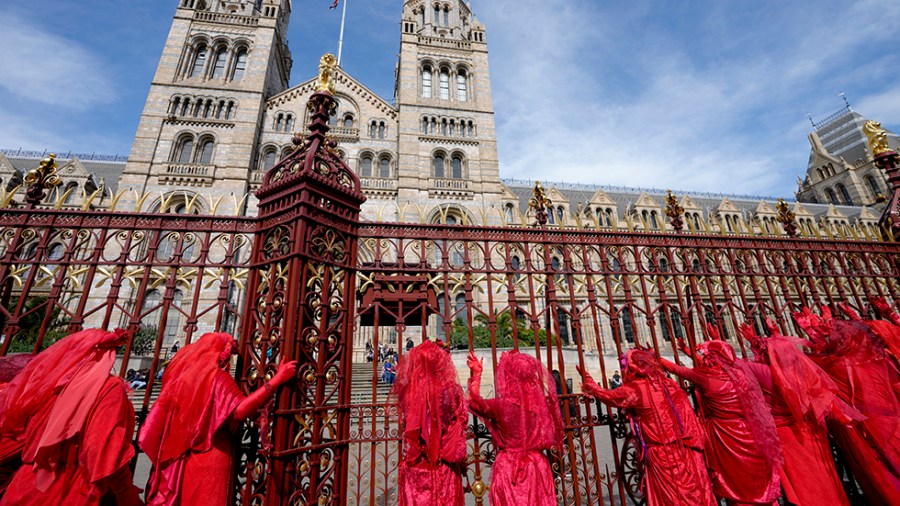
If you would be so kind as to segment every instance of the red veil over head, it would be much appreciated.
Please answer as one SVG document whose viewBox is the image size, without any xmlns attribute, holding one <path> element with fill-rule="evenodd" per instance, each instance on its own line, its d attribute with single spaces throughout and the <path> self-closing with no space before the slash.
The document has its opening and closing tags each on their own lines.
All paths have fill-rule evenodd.
<svg viewBox="0 0 900 506">
<path fill-rule="evenodd" d="M 228 364 L 231 356 L 238 347 L 232 336 L 226 333 L 206 333 L 197 341 L 182 348 L 171 361 L 164 373 L 162 391 L 142 428 L 139 438 L 140 445 L 155 465 L 174 459 L 190 450 L 201 452 L 209 450 L 212 446 L 212 440 L 215 430 L 209 430 L 209 421 L 212 416 L 211 404 L 215 376 L 218 370 Z"/>
<path fill-rule="evenodd" d="M 496 375 L 497 389 L 497 398 L 514 405 L 520 406 L 523 410 L 506 413 L 506 416 L 518 415 L 522 418 L 517 426 L 526 428 L 526 439 L 520 447 L 532 449 L 547 449 L 554 448 L 562 452 L 563 423 L 554 379 L 545 366 L 533 357 L 514 350 L 504 352 L 499 363 Z"/>
<path fill-rule="evenodd" d="M 69 335 L 33 358 L 28 364 L 0 393 L 0 439 L 18 440 L 24 444 L 22 439 L 30 419 L 49 406 L 48 423 L 37 432 L 38 443 L 35 447 L 35 455 L 26 456 L 27 460 L 32 460 L 39 471 L 38 487 L 49 483 L 60 459 L 59 452 L 63 443 L 79 435 L 83 429 L 88 416 L 114 365 L 116 347 L 124 343 L 127 334 L 123 331 L 109 332 L 96 329 L 89 329 Z"/>
<path fill-rule="evenodd" d="M 449 354 L 440 346 L 430 341 L 425 341 L 404 355 L 397 367 L 396 379 L 390 395 L 399 403 L 400 414 L 407 443 L 411 445 L 406 448 L 407 459 L 412 459 L 421 454 L 431 463 L 438 463 L 446 450 L 462 445 L 464 454 L 465 438 L 468 410 L 455 368 Z"/>
<path fill-rule="evenodd" d="M 765 401 L 759 384 L 753 378 L 751 373 L 745 370 L 740 362 L 736 362 L 736 354 L 731 345 L 723 341 L 706 341 L 699 346 L 698 353 L 702 358 L 701 369 L 719 370 L 725 373 L 735 387 L 745 420 L 752 435 L 760 450 L 772 463 L 779 464 L 783 460 L 780 441 L 772 415 Z"/>
</svg>

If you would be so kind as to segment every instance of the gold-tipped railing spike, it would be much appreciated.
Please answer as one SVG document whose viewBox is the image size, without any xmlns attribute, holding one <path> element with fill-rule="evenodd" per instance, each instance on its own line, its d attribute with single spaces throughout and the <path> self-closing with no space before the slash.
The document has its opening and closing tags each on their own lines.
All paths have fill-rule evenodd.
<svg viewBox="0 0 900 506">
<path fill-rule="evenodd" d="M 12 203 L 14 197 L 17 193 L 22 187 L 22 185 L 18 185 L 8 192 L 4 190 L 0 197 L 0 208 L 8 208 Z"/>
<path fill-rule="evenodd" d="M 95 199 L 100 195 L 105 193 L 105 188 L 101 187 L 96 190 L 82 202 L 82 210 L 86 211 L 90 210 Z"/>
<path fill-rule="evenodd" d="M 197 200 L 201 195 L 196 192 L 192 198 L 185 190 L 184 197 L 187 202 L 186 207 L 186 214 L 193 214 L 194 208 Z"/>
<path fill-rule="evenodd" d="M 136 190 L 132 190 L 135 196 L 136 201 L 135 205 L 134 212 L 140 213 L 142 209 L 144 202 L 150 197 L 151 193 L 149 192 L 143 194 L 143 195 L 139 194 Z"/>
<path fill-rule="evenodd" d="M 221 203 L 224 198 L 224 195 L 220 195 L 214 202 L 212 199 L 212 194 L 208 195 L 208 200 L 210 204 L 211 214 L 216 215 L 219 207 Z"/>
<path fill-rule="evenodd" d="M 122 189 L 124 190 L 119 190 L 113 197 L 111 200 L 109 207 L 109 211 L 115 211 L 119 201 L 121 198 L 126 192 L 126 190 Z"/>
<path fill-rule="evenodd" d="M 236 195 L 232 195 L 234 203 L 234 211 L 233 216 L 238 217 L 243 214 L 243 208 L 249 197 L 249 193 L 245 192 L 239 200 Z"/>
</svg>

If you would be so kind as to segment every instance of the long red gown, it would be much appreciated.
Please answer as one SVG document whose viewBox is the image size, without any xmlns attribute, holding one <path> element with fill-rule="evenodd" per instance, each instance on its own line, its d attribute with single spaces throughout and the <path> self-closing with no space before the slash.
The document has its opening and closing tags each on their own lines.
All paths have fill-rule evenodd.
<svg viewBox="0 0 900 506">
<path fill-rule="evenodd" d="M 231 335 L 220 333 L 209 333 L 179 351 L 164 373 L 162 392 L 150 412 L 139 436 L 139 443 L 153 465 L 146 493 L 147 505 L 221 506 L 229 503 L 232 497 L 231 481 L 234 438 L 232 432 L 238 426 L 233 416 L 238 406 L 245 397 L 225 368 L 235 344 Z"/>
<path fill-rule="evenodd" d="M 759 363 L 745 362 L 744 366 L 754 374 L 771 409 L 783 450 L 784 462 L 781 477 L 786 497 L 790 503 L 800 506 L 817 506 L 822 505 L 849 506 L 849 502 L 836 470 L 825 426 L 805 418 L 799 420 L 793 416 L 785 400 L 780 386 L 776 384 L 769 366 Z"/>
<path fill-rule="evenodd" d="M 0 505 L 67 505 L 82 506 L 113 503 L 121 505 L 141 504 L 128 464 L 135 453 L 132 444 L 134 413 L 124 381 L 109 374 L 115 362 L 115 348 L 124 343 L 126 333 L 119 331 L 113 332 L 91 329 L 69 335 L 34 357 L 0 392 L 0 463 L 19 458 L 23 464 L 14 474 L 3 495 Z"/>
<path fill-rule="evenodd" d="M 861 412 L 866 418 L 859 428 L 849 427 L 843 424 L 829 423 L 829 427 L 836 442 L 843 452 L 853 473 L 871 504 L 900 504 L 900 407 L 893 389 L 891 372 L 884 354 L 873 348 L 873 341 L 866 326 L 857 322 L 834 320 L 830 346 L 838 346 L 830 351 L 810 357 L 825 370 L 837 385 L 841 399 Z"/>
<path fill-rule="evenodd" d="M 476 382 L 480 382 L 480 372 L 469 381 L 469 409 L 482 419 L 491 433 L 497 454 L 491 470 L 490 503 L 499 506 L 525 504 L 536 506 L 553 506 L 557 504 L 555 484 L 548 460 L 544 452 L 553 448 L 561 450 L 563 426 L 554 383 L 547 369 L 532 357 L 513 351 L 503 353 L 497 372 L 497 398 L 487 400 L 480 396 Z"/>
<path fill-rule="evenodd" d="M 703 452 L 706 436 L 684 391 L 668 378 L 662 377 L 654 382 L 645 377 L 625 381 L 621 387 L 613 390 L 600 389 L 592 384 L 585 384 L 585 393 L 594 396 L 602 402 L 624 409 L 637 424 L 642 441 L 647 453 L 643 487 L 648 506 L 712 506 L 717 504 L 709 477 Z"/>
<path fill-rule="evenodd" d="M 448 353 L 434 343 L 427 341 L 412 349 L 401 360 L 391 395 L 398 399 L 403 430 L 403 450 L 398 470 L 399 474 L 398 493 L 400 506 L 463 506 L 462 474 L 467 451 L 465 433 L 468 412 L 455 369 Z"/>
<path fill-rule="evenodd" d="M 715 494 L 725 499 L 731 504 L 772 504 L 780 495 L 780 479 L 777 466 L 760 449 L 747 422 L 738 391 L 729 376 L 722 371 L 705 368 L 701 370 L 684 367 L 666 360 L 661 360 L 665 369 L 695 384 L 700 390 L 707 436 L 706 455 L 710 467 L 713 472 L 712 478 Z"/>
<path fill-rule="evenodd" d="M 131 487 L 132 478 L 127 466 L 134 455 L 134 449 L 131 443 L 134 427 L 134 410 L 128 398 L 125 384 L 120 378 L 109 376 L 89 413 L 83 432 L 74 440 L 64 442 L 59 451 L 63 458 L 56 473 L 57 477 L 42 490 L 39 473 L 34 466 L 42 428 L 48 423 L 49 407 L 43 410 L 29 423 L 25 434 L 26 440 L 22 455 L 23 465 L 15 474 L 0 502 L 2 506 L 47 505 L 85 506 L 101 504 L 101 500 L 114 499 L 112 490 L 124 486 Z M 134 492 L 132 504 L 140 504 Z M 126 504 L 121 501 L 113 504 Z"/>
</svg>

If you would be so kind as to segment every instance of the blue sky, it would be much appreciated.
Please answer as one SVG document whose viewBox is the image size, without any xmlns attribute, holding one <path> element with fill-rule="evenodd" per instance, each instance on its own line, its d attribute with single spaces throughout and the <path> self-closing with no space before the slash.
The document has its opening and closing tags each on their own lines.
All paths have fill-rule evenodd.
<svg viewBox="0 0 900 506">
<path fill-rule="evenodd" d="M 809 150 L 807 113 L 820 120 L 844 106 L 838 93 L 844 92 L 855 110 L 900 131 L 900 47 L 895 27 L 900 26 L 900 1 L 654 0 L 473 0 L 473 11 L 487 27 L 502 177 L 792 196 L 797 176 L 805 171 Z M 127 155 L 177 0 L 44 0 L 6 5 L 0 15 L 0 44 L 5 50 L 0 79 L 0 147 Z M 343 68 L 390 102 L 399 41 L 400 0 L 350 0 Z M 288 40 L 295 59 L 292 85 L 312 76 L 323 51 L 336 51 L 340 12 L 327 9 L 330 0 L 295 0 Z"/>
</svg>

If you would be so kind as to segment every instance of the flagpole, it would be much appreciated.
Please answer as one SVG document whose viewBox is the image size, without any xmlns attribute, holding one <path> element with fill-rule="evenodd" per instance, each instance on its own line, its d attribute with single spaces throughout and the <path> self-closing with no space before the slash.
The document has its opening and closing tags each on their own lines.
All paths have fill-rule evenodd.
<svg viewBox="0 0 900 506">
<path fill-rule="evenodd" d="M 348 0 L 344 0 L 343 3 L 342 13 L 342 17 L 340 31 L 338 52 L 337 59 L 337 63 L 339 67 L 341 65 L 342 57 L 342 52 L 344 33 L 346 14 Z"/>
</svg>

